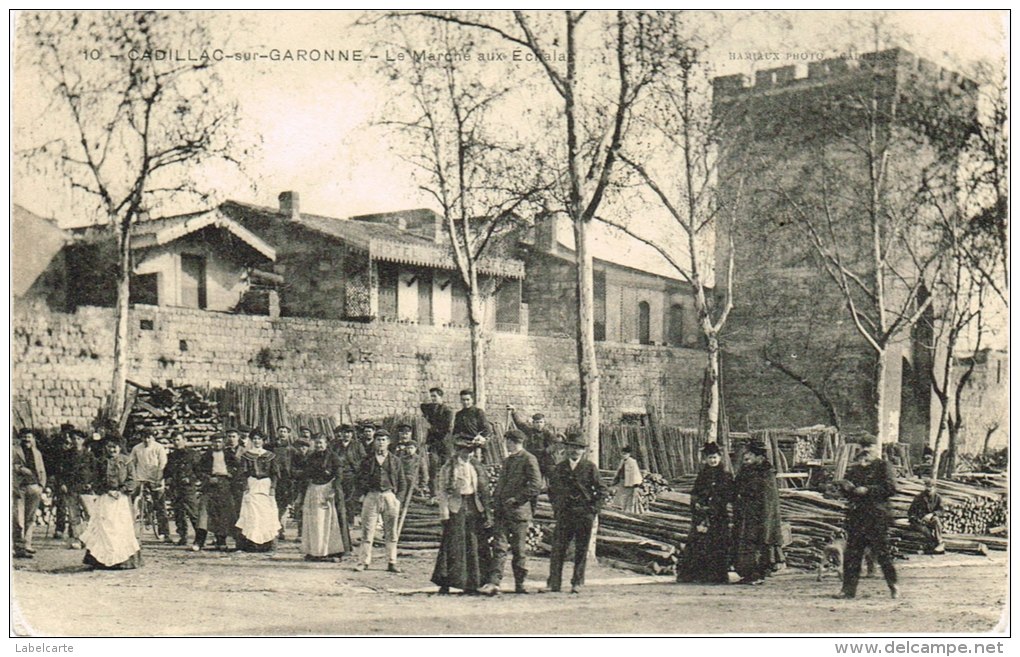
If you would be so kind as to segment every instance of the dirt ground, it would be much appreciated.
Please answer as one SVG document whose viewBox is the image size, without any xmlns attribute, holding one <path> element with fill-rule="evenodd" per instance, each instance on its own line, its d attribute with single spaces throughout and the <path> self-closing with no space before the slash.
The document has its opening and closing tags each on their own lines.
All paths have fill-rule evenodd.
<svg viewBox="0 0 1020 657">
<path fill-rule="evenodd" d="M 530 596 L 506 594 L 491 598 L 456 595 L 438 597 L 429 581 L 435 552 L 401 553 L 402 574 L 387 574 L 384 562 L 363 573 L 352 572 L 353 558 L 336 565 L 303 562 L 296 541 L 281 542 L 275 555 L 189 551 L 185 548 L 143 541 L 144 568 L 132 571 L 93 572 L 80 565 L 83 554 L 51 539 L 41 539 L 35 560 L 14 562 L 12 584 L 14 629 L 18 634 L 44 636 L 471 634 L 611 634 L 886 633 L 989 632 L 997 627 L 1008 600 L 1008 560 L 1002 551 L 987 557 L 949 555 L 941 557 L 916 556 L 897 562 L 901 580 L 901 598 L 892 601 L 881 578 L 862 580 L 856 601 L 832 599 L 840 584 L 833 573 L 819 584 L 812 573 L 789 571 L 778 574 L 759 587 L 674 584 L 670 578 L 644 576 L 599 565 L 589 568 L 588 584 L 581 595 L 540 593 L 549 567 L 546 559 L 531 559 Z M 513 584 L 508 565 L 504 587 Z"/>
</svg>

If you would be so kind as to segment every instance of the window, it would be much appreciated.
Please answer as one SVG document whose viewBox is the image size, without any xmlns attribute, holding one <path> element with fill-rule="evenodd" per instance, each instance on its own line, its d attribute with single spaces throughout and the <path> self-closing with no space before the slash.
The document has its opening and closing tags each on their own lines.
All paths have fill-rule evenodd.
<svg viewBox="0 0 1020 657">
<path fill-rule="evenodd" d="M 130 303 L 137 304 L 158 305 L 158 273 L 148 273 L 150 274 L 132 275 L 130 279 L 129 295 Z"/>
<path fill-rule="evenodd" d="M 385 320 L 393 320 L 397 318 L 397 287 L 399 279 L 397 267 L 391 263 L 377 262 L 378 272 L 378 318 Z"/>
<path fill-rule="evenodd" d="M 181 254 L 181 277 L 180 302 L 182 306 L 192 308 L 205 309 L 207 304 L 206 293 L 206 259 L 202 256 L 187 254 Z"/>
<path fill-rule="evenodd" d="M 646 345 L 651 344 L 650 331 L 650 307 L 649 303 L 645 301 L 641 301 L 638 305 L 639 315 L 639 342 Z"/>
<path fill-rule="evenodd" d="M 682 305 L 678 304 L 673 304 L 670 309 L 669 326 L 669 336 L 668 341 L 671 346 L 683 346 L 683 320 L 684 310 Z"/>
</svg>

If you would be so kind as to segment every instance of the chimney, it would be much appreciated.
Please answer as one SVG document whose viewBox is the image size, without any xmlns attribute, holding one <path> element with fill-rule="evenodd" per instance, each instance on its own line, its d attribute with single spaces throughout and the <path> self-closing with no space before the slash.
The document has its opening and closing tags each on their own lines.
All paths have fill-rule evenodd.
<svg viewBox="0 0 1020 657">
<path fill-rule="evenodd" d="M 557 217 L 555 213 L 551 212 L 545 212 L 536 216 L 534 226 L 534 246 L 537 251 L 548 253 L 556 253 L 558 250 L 558 242 L 556 236 Z"/>
<path fill-rule="evenodd" d="M 300 215 L 300 204 L 299 193 L 294 191 L 285 191 L 280 193 L 278 197 L 279 203 L 279 209 L 280 213 L 286 215 L 291 219 L 297 219 Z"/>
</svg>

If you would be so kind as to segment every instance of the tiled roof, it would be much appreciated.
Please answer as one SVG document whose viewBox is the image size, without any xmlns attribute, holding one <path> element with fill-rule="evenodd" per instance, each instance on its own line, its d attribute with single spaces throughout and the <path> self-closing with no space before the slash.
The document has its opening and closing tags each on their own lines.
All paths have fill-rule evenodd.
<svg viewBox="0 0 1020 657">
<path fill-rule="evenodd" d="M 218 209 L 168 217 L 139 220 L 131 226 L 132 248 L 140 249 L 165 244 L 211 226 L 227 231 L 270 260 L 276 260 L 276 253 L 273 247 Z M 82 227 L 71 231 L 83 241 L 93 241 L 97 239 L 106 239 L 111 232 L 110 225 Z"/>
<path fill-rule="evenodd" d="M 293 221 L 306 228 L 369 252 L 373 259 L 441 269 L 456 269 L 455 264 L 449 250 L 432 241 L 385 223 L 328 217 L 301 212 L 294 219 L 276 209 L 234 201 L 228 201 L 221 205 L 223 212 L 242 221 L 246 218 L 257 218 L 273 221 Z M 511 278 L 523 278 L 524 270 L 522 261 L 505 258 L 485 258 L 479 265 L 479 272 Z M 374 219 L 384 215 L 368 215 Z"/>
</svg>

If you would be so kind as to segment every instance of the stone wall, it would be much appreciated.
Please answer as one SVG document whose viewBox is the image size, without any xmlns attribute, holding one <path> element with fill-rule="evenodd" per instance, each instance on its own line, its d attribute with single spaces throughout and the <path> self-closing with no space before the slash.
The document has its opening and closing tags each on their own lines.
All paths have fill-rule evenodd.
<svg viewBox="0 0 1020 657">
<path fill-rule="evenodd" d="M 415 411 L 431 385 L 440 385 L 455 403 L 457 391 L 469 380 L 469 338 L 466 329 L 383 323 L 359 323 L 317 319 L 244 316 L 178 308 L 135 306 L 129 324 L 133 355 L 128 378 L 143 384 L 169 381 L 219 387 L 229 381 L 279 387 L 293 412 L 332 416 L 348 401 L 355 416 L 372 417 Z M 82 307 L 74 314 L 53 313 L 37 308 L 15 307 L 12 319 L 12 396 L 30 402 L 38 425 L 46 429 L 67 421 L 83 426 L 91 422 L 103 404 L 112 370 L 114 312 L 110 308 Z M 602 413 L 605 421 L 618 420 L 622 412 L 642 412 L 650 399 L 663 407 L 667 423 L 696 427 L 704 353 L 694 349 L 600 343 L 597 348 L 602 376 Z M 556 427 L 577 422 L 576 348 L 570 339 L 497 333 L 489 339 L 489 409 L 492 420 L 503 420 L 508 401 L 524 412 L 544 411 Z"/>
</svg>

